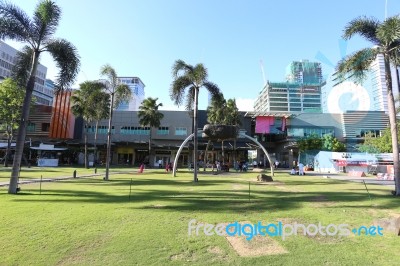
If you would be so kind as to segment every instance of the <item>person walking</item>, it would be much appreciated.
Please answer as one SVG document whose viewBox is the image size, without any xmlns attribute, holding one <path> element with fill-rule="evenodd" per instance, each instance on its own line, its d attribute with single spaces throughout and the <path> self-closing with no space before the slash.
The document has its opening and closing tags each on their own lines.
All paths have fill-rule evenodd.
<svg viewBox="0 0 400 266">
<path fill-rule="evenodd" d="M 304 166 L 300 161 L 298 165 L 299 171 L 299 175 L 303 175 L 304 177 Z"/>
</svg>

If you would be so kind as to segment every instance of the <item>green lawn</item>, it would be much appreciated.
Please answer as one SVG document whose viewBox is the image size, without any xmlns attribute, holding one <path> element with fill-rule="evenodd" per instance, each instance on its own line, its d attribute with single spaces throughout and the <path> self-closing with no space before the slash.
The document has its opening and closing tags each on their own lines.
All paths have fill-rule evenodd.
<svg viewBox="0 0 400 266">
<path fill-rule="evenodd" d="M 7 187 L 0 187 L 0 229 L 0 265 L 163 265 L 168 263 L 182 265 L 194 264 L 201 265 L 220 264 L 249 265 L 394 265 L 398 263 L 398 246 L 400 238 L 392 232 L 384 231 L 384 236 L 309 237 L 301 235 L 291 236 L 284 240 L 278 237 L 268 238 L 262 237 L 248 241 L 237 238 L 240 243 L 253 250 L 272 243 L 287 252 L 282 254 L 247 257 L 239 256 L 228 239 L 222 236 L 188 236 L 188 222 L 194 218 L 200 223 L 227 223 L 236 221 L 298 223 L 308 224 L 320 222 L 325 225 L 346 223 L 353 227 L 364 225 L 369 226 L 377 219 L 400 215 L 399 199 L 390 196 L 391 187 L 368 185 L 372 200 L 370 200 L 363 184 L 346 182 L 313 176 L 290 176 L 284 173 L 277 173 L 275 180 L 280 182 L 266 185 L 255 182 L 256 173 L 235 173 L 215 175 L 201 173 L 197 184 L 192 182 L 192 173 L 180 172 L 175 178 L 161 170 L 146 171 L 142 173 L 112 175 L 108 183 L 99 178 L 73 179 L 42 184 L 41 196 L 38 183 L 21 186 L 23 190 L 17 195 L 7 195 Z M 131 177 L 133 181 L 131 195 L 129 199 Z M 54 168 L 54 175 L 60 169 Z M 249 180 L 251 183 L 249 200 Z"/>
</svg>

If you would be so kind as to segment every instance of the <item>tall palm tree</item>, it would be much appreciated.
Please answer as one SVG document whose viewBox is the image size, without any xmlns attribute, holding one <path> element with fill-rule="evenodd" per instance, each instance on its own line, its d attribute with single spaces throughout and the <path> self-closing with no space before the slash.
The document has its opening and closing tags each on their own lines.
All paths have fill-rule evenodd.
<svg viewBox="0 0 400 266">
<path fill-rule="evenodd" d="M 400 61 L 400 16 L 393 16 L 381 22 L 373 18 L 361 17 L 354 19 L 347 24 L 344 31 L 343 39 L 350 39 L 357 34 L 373 44 L 373 48 L 368 48 L 362 49 L 346 57 L 339 62 L 336 69 L 339 80 L 342 81 L 350 78 L 358 82 L 362 81 L 365 77 L 372 63 L 378 55 L 382 55 L 384 59 L 386 82 L 389 119 L 392 138 L 393 158 L 395 182 L 395 194 L 400 197 L 400 179 L 398 138 L 396 120 L 396 113 L 392 86 L 391 65 L 399 66 Z"/>
<path fill-rule="evenodd" d="M 139 118 L 139 122 L 141 126 L 149 126 L 150 128 L 149 141 L 149 159 L 151 155 L 151 142 L 152 138 L 151 129 L 154 128 L 158 128 L 160 125 L 161 121 L 164 116 L 158 109 L 164 104 L 160 103 L 157 104 L 157 102 L 158 98 L 153 98 L 149 97 L 144 100 L 139 108 L 138 116 Z"/>
<path fill-rule="evenodd" d="M 71 98 L 72 105 L 71 109 L 74 115 L 78 117 L 82 117 L 84 121 L 84 148 L 84 160 L 85 168 L 88 168 L 87 139 L 87 135 L 88 127 L 89 123 L 96 119 L 96 112 L 99 112 L 99 104 L 98 99 L 99 95 L 105 94 L 102 91 L 104 87 L 104 83 L 89 81 L 80 84 L 80 89 L 74 92 L 74 94 Z"/>
<path fill-rule="evenodd" d="M 16 143 L 16 148 L 8 193 L 15 194 L 17 193 L 19 173 L 26 134 L 26 128 L 29 115 L 29 108 L 35 84 L 35 78 L 40 56 L 43 52 L 49 52 L 52 56 L 60 70 L 56 83 L 57 90 L 62 90 L 67 87 L 73 82 L 77 75 L 79 70 L 80 61 L 75 47 L 69 41 L 62 39 L 53 38 L 61 17 L 61 10 L 55 3 L 49 0 L 42 0 L 37 5 L 32 19 L 22 10 L 14 4 L 3 1 L 0 2 L 0 38 L 18 41 L 26 44 L 22 52 L 18 54 L 14 74 L 19 82 L 26 88 L 26 92 L 22 109 L 22 114 L 19 126 Z"/>
<path fill-rule="evenodd" d="M 194 182 L 198 182 L 197 174 L 198 148 L 198 138 L 197 134 L 198 122 L 197 118 L 198 106 L 198 96 L 200 87 L 204 87 L 214 96 L 220 93 L 220 91 L 217 85 L 207 80 L 208 76 L 208 72 L 202 63 L 193 66 L 188 64 L 181 60 L 177 60 L 174 64 L 172 68 L 173 81 L 170 90 L 170 96 L 176 105 L 180 106 L 186 98 L 186 110 L 193 110 L 194 130 L 194 149 L 193 153 L 194 165 Z"/>
<path fill-rule="evenodd" d="M 241 122 L 239 110 L 236 104 L 236 100 L 234 99 L 228 99 L 226 106 L 225 113 L 226 111 L 225 119 L 225 123 L 228 125 L 232 125 L 236 126 L 236 133 L 238 133 L 239 128 L 242 124 Z M 237 150 L 236 152 L 237 137 L 235 137 L 234 140 L 234 161 L 238 160 L 237 159 Z"/>
<path fill-rule="evenodd" d="M 211 98 L 211 103 L 207 108 L 207 122 L 211 124 L 222 124 L 224 119 L 225 112 L 224 107 L 226 105 L 226 101 L 222 93 L 221 93 Z M 206 163 L 204 164 L 203 171 L 207 170 L 206 169 L 206 165 L 208 157 L 208 151 L 211 144 L 211 140 L 208 140 L 205 152 Z M 222 146 L 223 148 L 223 144 L 222 142 Z"/>
<path fill-rule="evenodd" d="M 94 149 L 94 163 L 98 162 L 97 161 L 97 144 L 98 130 L 99 122 L 100 120 L 108 118 L 109 114 L 110 102 L 110 95 L 108 94 L 104 91 L 99 91 L 101 92 L 97 92 L 93 95 L 92 96 L 95 103 L 95 109 L 93 112 L 93 119 L 95 122 L 94 144 L 93 142 Z"/>
<path fill-rule="evenodd" d="M 115 70 L 108 64 L 107 65 L 102 66 L 100 72 L 101 76 L 107 77 L 105 78 L 104 83 L 106 86 L 106 90 L 110 95 L 110 100 L 109 119 L 107 137 L 107 144 L 106 167 L 106 172 L 104 180 L 109 180 L 109 172 L 111 156 L 111 142 L 112 126 L 112 122 L 113 110 L 117 108 L 123 102 L 129 101 L 132 97 L 132 93 L 128 85 L 120 83 L 117 75 Z"/>
</svg>

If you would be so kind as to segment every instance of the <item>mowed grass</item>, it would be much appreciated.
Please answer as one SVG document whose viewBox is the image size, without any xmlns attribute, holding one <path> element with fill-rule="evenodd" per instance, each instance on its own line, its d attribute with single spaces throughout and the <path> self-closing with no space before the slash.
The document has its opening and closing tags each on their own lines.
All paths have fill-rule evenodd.
<svg viewBox="0 0 400 266">
<path fill-rule="evenodd" d="M 148 170 L 142 173 L 112 175 L 110 181 L 106 182 L 99 177 L 65 180 L 56 182 L 42 183 L 41 195 L 38 183 L 21 186 L 23 190 L 17 195 L 8 195 L 6 187 L 0 187 L 0 229 L 0 265 L 163 265 L 167 264 L 182 265 L 201 265 L 220 264 L 245 265 L 397 265 L 399 237 L 394 232 L 384 231 L 384 236 L 309 237 L 301 235 L 292 236 L 284 240 L 278 237 L 272 238 L 288 252 L 284 254 L 240 257 L 224 236 L 188 236 L 188 222 L 194 218 L 200 223 L 226 223 L 238 221 L 273 223 L 294 223 L 348 224 L 352 227 L 369 226 L 377 219 L 400 215 L 399 199 L 390 196 L 391 187 L 368 185 L 372 200 L 370 200 L 363 184 L 326 179 L 316 176 L 290 176 L 282 172 L 275 175 L 276 183 L 267 185 L 255 182 L 257 173 L 199 174 L 200 183 L 192 183 L 193 173 L 181 171 L 176 178 L 162 170 Z M 131 194 L 129 198 L 131 179 L 132 179 Z"/>
</svg>

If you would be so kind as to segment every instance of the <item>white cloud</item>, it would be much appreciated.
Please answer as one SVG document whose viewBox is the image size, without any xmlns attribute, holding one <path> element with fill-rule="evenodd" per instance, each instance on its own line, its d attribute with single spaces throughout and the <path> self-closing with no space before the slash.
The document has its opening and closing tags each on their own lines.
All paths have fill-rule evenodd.
<svg viewBox="0 0 400 266">
<path fill-rule="evenodd" d="M 253 111 L 254 109 L 254 103 L 255 99 L 240 98 L 236 98 L 236 104 L 240 112 L 241 111 Z"/>
</svg>

